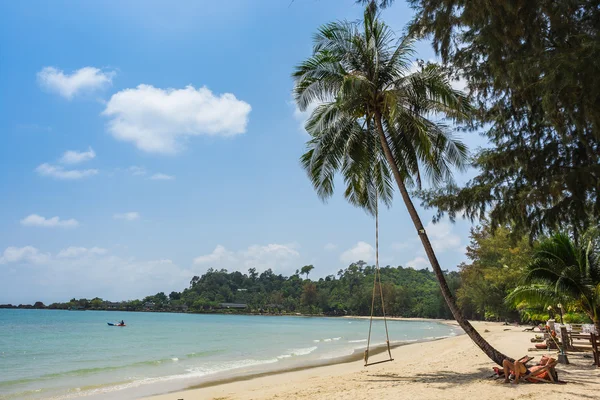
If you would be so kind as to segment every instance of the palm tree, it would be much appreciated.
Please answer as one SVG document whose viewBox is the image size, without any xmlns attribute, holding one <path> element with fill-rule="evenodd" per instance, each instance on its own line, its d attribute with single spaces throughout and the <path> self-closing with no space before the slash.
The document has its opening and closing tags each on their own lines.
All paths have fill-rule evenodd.
<svg viewBox="0 0 600 400">
<path fill-rule="evenodd" d="M 467 156 L 466 146 L 451 137 L 444 123 L 433 121 L 431 117 L 442 116 L 455 120 L 466 120 L 472 111 L 468 99 L 460 92 L 452 88 L 445 70 L 434 64 L 421 65 L 420 71 L 412 72 L 413 41 L 410 37 L 397 40 L 391 30 L 378 18 L 375 5 L 371 4 L 366 8 L 363 22 L 334 22 L 321 27 L 315 37 L 313 55 L 298 66 L 293 74 L 295 81 L 294 95 L 298 107 L 303 110 L 313 103 L 320 103 L 307 121 L 306 129 L 312 137 L 307 144 L 307 151 L 300 159 L 319 196 L 324 200 L 333 194 L 335 173 L 342 173 L 346 186 L 345 195 L 348 201 L 373 213 L 379 200 L 390 206 L 393 193 L 393 178 L 399 190 L 440 285 L 442 294 L 456 320 L 476 344 L 494 361 L 499 364 L 507 357 L 489 345 L 464 317 L 457 306 L 418 214 L 408 192 L 409 187 L 421 185 L 422 171 L 435 184 L 451 178 L 451 167 L 463 167 Z"/>
<path fill-rule="evenodd" d="M 302 267 L 300 273 L 306 275 L 306 279 L 308 279 L 309 274 L 314 268 L 314 266 L 312 265 L 307 265 Z"/>
<path fill-rule="evenodd" d="M 523 285 L 518 287 L 507 297 L 507 301 L 515 303 L 524 301 L 530 304 L 545 306 L 568 302 L 587 314 L 594 324 L 598 333 L 600 333 L 600 256 L 593 240 L 585 236 L 581 245 L 576 245 L 566 234 L 557 234 L 540 242 L 531 262 L 527 267 L 527 271 Z"/>
</svg>

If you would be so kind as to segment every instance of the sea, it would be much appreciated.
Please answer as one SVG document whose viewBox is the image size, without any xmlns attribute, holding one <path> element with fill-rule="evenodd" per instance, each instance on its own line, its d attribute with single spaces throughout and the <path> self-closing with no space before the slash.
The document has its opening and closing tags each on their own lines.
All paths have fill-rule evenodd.
<svg viewBox="0 0 600 400">
<path fill-rule="evenodd" d="M 74 398 L 109 399 L 137 398 L 182 389 L 207 382 L 292 369 L 347 361 L 360 362 L 366 344 L 370 321 L 364 319 L 288 316 L 262 316 L 90 311 L 0 309 L 0 399 L 70 399 Z M 456 327 L 432 321 L 388 321 L 390 343 L 397 345 L 452 336 L 462 332 Z M 373 321 L 371 344 L 377 346 L 384 344 L 386 339 L 383 321 Z M 106 323 L 125 320 L 126 327 L 110 326 Z M 371 356 L 372 361 L 386 358 L 386 353 Z"/>
</svg>

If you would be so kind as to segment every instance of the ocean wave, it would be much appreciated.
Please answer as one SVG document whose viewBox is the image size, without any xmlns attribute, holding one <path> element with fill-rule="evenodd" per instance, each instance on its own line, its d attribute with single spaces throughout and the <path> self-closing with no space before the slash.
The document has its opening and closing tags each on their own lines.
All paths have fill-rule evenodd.
<svg viewBox="0 0 600 400">
<path fill-rule="evenodd" d="M 339 340 L 343 337 L 339 336 L 338 337 L 332 338 L 328 338 L 320 340 L 313 340 L 313 342 L 317 343 L 321 341 L 324 342 L 331 342 L 337 340 Z"/>
<path fill-rule="evenodd" d="M 289 350 L 289 351 L 292 356 L 298 356 L 307 355 L 317 350 L 317 347 L 316 346 L 312 346 L 314 347 L 302 348 L 293 349 Z"/>
<path fill-rule="evenodd" d="M 301 356 L 310 354 L 311 353 L 317 349 L 319 347 L 313 346 L 312 347 L 291 349 L 287 350 L 287 352 L 281 355 L 277 356 L 277 359 L 285 359 L 297 356 Z"/>
<path fill-rule="evenodd" d="M 0 387 L 33 382 L 43 380 L 50 380 L 67 377 L 82 377 L 95 374 L 120 370 L 134 367 L 157 366 L 165 362 L 175 362 L 179 361 L 178 356 L 164 359 L 141 361 L 122 365 L 110 366 L 87 368 L 83 368 L 51 373 L 32 378 L 26 378 L 8 381 L 0 382 Z"/>
<path fill-rule="evenodd" d="M 237 369 L 245 368 L 274 363 L 278 362 L 277 358 L 261 360 L 249 359 L 235 361 L 223 362 L 210 367 L 206 366 L 194 367 L 186 369 L 187 373 L 181 374 L 158 377 L 137 379 L 130 381 L 116 383 L 97 385 L 93 385 L 71 389 L 69 393 L 63 396 L 55 397 L 54 400 L 65 400 L 84 396 L 101 395 L 138 387 L 145 385 L 178 380 L 202 377 L 209 375 L 236 370 Z"/>
<path fill-rule="evenodd" d="M 361 339 L 357 340 L 348 340 L 349 343 L 358 343 L 367 342 L 367 339 Z"/>
<path fill-rule="evenodd" d="M 204 351 L 194 352 L 187 354 L 186 353 L 186 358 L 194 358 L 205 357 L 222 353 L 226 351 L 227 350 L 221 349 L 216 349 L 214 350 L 208 350 Z"/>
<path fill-rule="evenodd" d="M 199 377 L 233 370 L 237 369 L 269 364 L 278 362 L 278 358 L 273 358 L 271 359 L 266 359 L 262 360 L 250 359 L 224 362 L 211 366 L 199 366 L 186 369 L 189 374 L 177 375 L 167 377 L 157 378 L 164 380 L 169 380 L 194 377 Z"/>
</svg>

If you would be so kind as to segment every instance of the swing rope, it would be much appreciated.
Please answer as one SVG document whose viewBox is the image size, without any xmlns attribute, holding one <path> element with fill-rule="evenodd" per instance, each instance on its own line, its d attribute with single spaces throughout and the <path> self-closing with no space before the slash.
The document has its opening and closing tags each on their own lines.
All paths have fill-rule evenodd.
<svg viewBox="0 0 600 400">
<path fill-rule="evenodd" d="M 379 264 L 379 239 L 378 198 L 378 194 L 376 191 L 375 217 L 376 227 L 375 237 L 376 251 L 376 270 L 374 276 L 374 282 L 372 294 L 372 299 L 367 348 L 364 354 L 364 367 L 389 361 L 393 361 L 390 348 L 389 335 L 386 317 L 383 293 L 381 281 L 381 276 Z M 386 334 L 386 342 L 389 359 L 372 363 L 368 363 L 371 335 L 376 291 L 377 281 L 379 279 L 379 285 L 383 317 Z"/>
</svg>

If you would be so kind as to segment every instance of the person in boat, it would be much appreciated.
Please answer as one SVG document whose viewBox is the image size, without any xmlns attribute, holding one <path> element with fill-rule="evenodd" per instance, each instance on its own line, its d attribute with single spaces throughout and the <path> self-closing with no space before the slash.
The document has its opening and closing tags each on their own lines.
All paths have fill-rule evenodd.
<svg viewBox="0 0 600 400">
<path fill-rule="evenodd" d="M 125 325 L 124 320 L 123 320 L 118 324 L 121 325 Z"/>
</svg>

